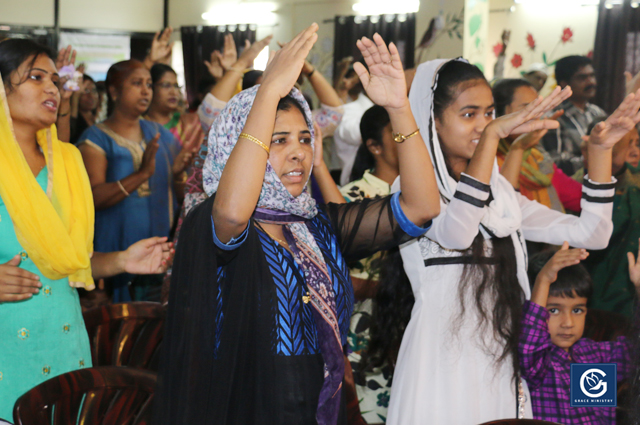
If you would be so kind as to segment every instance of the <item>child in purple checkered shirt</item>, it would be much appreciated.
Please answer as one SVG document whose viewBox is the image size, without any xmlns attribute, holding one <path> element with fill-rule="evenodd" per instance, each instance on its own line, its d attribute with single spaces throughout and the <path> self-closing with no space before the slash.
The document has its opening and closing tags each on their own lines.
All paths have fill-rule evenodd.
<svg viewBox="0 0 640 425">
<path fill-rule="evenodd" d="M 584 329 L 588 299 L 592 291 L 591 277 L 579 261 L 587 259 L 588 253 L 585 249 L 570 249 L 566 241 L 557 253 L 542 253 L 532 258 L 528 274 L 536 279 L 531 299 L 524 304 L 519 351 L 522 378 L 526 379 L 530 391 L 534 418 L 565 424 L 615 424 L 615 407 L 570 407 L 570 363 L 617 363 L 617 380 L 625 379 L 631 372 L 630 344 L 624 336 L 610 342 L 598 342 L 582 337 Z M 629 266 L 631 279 L 640 293 L 640 262 L 634 263 L 633 254 L 629 254 Z"/>
</svg>

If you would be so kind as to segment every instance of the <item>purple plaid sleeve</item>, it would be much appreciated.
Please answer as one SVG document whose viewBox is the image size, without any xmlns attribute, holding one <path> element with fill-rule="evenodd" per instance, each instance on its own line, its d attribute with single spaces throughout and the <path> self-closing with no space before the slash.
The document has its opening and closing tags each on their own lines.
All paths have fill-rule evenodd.
<svg viewBox="0 0 640 425">
<path fill-rule="evenodd" d="M 594 351 L 601 357 L 599 362 L 604 363 L 617 363 L 617 380 L 620 381 L 629 377 L 632 373 L 632 367 L 633 363 L 631 357 L 629 340 L 625 337 L 618 337 L 615 341 L 609 342 L 593 342 L 593 344 L 598 346 L 598 349 Z"/>
<path fill-rule="evenodd" d="M 526 301 L 523 307 L 523 312 L 521 333 L 519 343 L 519 350 L 520 364 L 522 377 L 526 379 L 528 385 L 531 390 L 535 389 L 541 386 L 549 367 L 549 356 L 550 350 L 553 346 L 549 334 L 547 322 L 549 318 L 549 314 L 546 309 L 530 301 Z"/>
</svg>

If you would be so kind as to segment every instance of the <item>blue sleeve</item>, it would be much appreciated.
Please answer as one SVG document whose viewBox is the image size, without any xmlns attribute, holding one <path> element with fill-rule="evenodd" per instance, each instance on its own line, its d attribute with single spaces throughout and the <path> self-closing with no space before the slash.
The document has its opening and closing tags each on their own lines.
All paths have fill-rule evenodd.
<svg viewBox="0 0 640 425">
<path fill-rule="evenodd" d="M 224 251 L 230 251 L 234 250 L 238 248 L 243 244 L 247 237 L 249 224 L 245 229 L 238 237 L 232 239 L 226 244 L 220 241 L 217 236 L 215 230 L 215 225 L 212 216 L 211 218 L 212 227 L 213 235 L 213 239 L 216 246 L 220 249 Z"/>
<path fill-rule="evenodd" d="M 402 209 L 399 202 L 399 197 L 401 192 L 397 192 L 391 196 L 391 206 L 393 214 L 396 220 L 404 232 L 410 236 L 415 237 L 421 236 L 428 231 L 431 226 L 432 222 L 430 219 L 422 228 L 418 226 L 408 219 Z"/>
<path fill-rule="evenodd" d="M 78 147 L 84 144 L 86 144 L 98 150 L 102 153 L 109 159 L 112 155 L 112 147 L 111 138 L 101 131 L 98 127 L 94 125 L 83 132 L 78 139 L 76 143 Z"/>
</svg>

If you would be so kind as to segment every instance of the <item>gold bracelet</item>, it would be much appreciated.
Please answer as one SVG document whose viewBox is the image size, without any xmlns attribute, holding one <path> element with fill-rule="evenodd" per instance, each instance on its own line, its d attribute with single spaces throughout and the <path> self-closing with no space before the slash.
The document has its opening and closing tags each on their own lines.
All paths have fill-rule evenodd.
<svg viewBox="0 0 640 425">
<path fill-rule="evenodd" d="M 266 151 L 269 156 L 270 152 L 270 151 L 269 147 L 258 139 L 251 135 L 243 132 L 239 135 L 239 139 L 242 138 L 251 141 L 255 143 Z"/>
<path fill-rule="evenodd" d="M 126 190 L 122 184 L 120 180 L 119 180 L 116 182 L 123 193 L 128 197 L 130 196 L 130 193 L 126 191 Z"/>
<path fill-rule="evenodd" d="M 393 138 L 396 143 L 401 143 L 410 138 L 416 135 L 420 132 L 420 131 L 419 127 L 417 130 L 413 132 L 406 136 L 400 133 L 392 133 Z"/>
</svg>

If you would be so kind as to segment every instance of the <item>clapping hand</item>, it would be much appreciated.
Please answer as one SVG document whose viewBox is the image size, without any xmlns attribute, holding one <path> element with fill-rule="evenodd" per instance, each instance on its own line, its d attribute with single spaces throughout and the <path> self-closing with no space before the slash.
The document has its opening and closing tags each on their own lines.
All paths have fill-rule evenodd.
<svg viewBox="0 0 640 425">
<path fill-rule="evenodd" d="M 539 97 L 520 111 L 509 114 L 496 119 L 487 126 L 487 130 L 491 129 L 500 138 L 505 138 L 510 135 L 521 134 L 539 130 L 546 130 L 558 128 L 559 124 L 555 119 L 540 119 L 543 115 L 557 106 L 565 100 L 570 97 L 572 93 L 571 88 L 568 86 L 562 90 L 558 87 L 548 96 L 544 99 Z"/>
<path fill-rule="evenodd" d="M 590 135 L 583 138 L 583 140 L 587 140 L 590 144 L 598 146 L 603 149 L 610 149 L 640 122 L 640 89 L 635 93 L 629 94 L 617 109 L 604 121 L 597 124 L 593 129 Z"/>
<path fill-rule="evenodd" d="M 640 261 L 636 262 L 636 258 L 634 258 L 634 254 L 628 251 L 627 255 L 629 264 L 628 266 L 629 274 L 630 279 L 635 287 L 639 297 L 640 297 Z M 638 260 L 640 260 L 640 247 L 639 249 Z"/>
<path fill-rule="evenodd" d="M 184 143 L 180 152 L 174 161 L 173 170 L 174 175 L 178 175 L 187 169 L 191 164 L 204 140 L 204 134 L 199 121 L 196 121 L 186 128 L 184 135 Z"/>
<path fill-rule="evenodd" d="M 365 37 L 357 41 L 357 46 L 361 52 L 369 71 L 359 62 L 354 63 L 354 69 L 362 83 L 368 97 L 379 106 L 398 109 L 406 106 L 408 102 L 405 77 L 399 53 L 394 43 L 390 43 L 388 48 L 381 36 L 376 33 L 373 37 L 373 41 Z"/>
<path fill-rule="evenodd" d="M 252 44 L 247 40 L 245 42 L 245 47 L 242 53 L 239 57 L 237 61 L 233 64 L 233 68 L 239 67 L 237 68 L 245 69 L 253 67 L 253 62 L 264 48 L 268 46 L 270 42 L 274 35 L 269 35 L 261 40 L 257 41 Z"/>
</svg>

